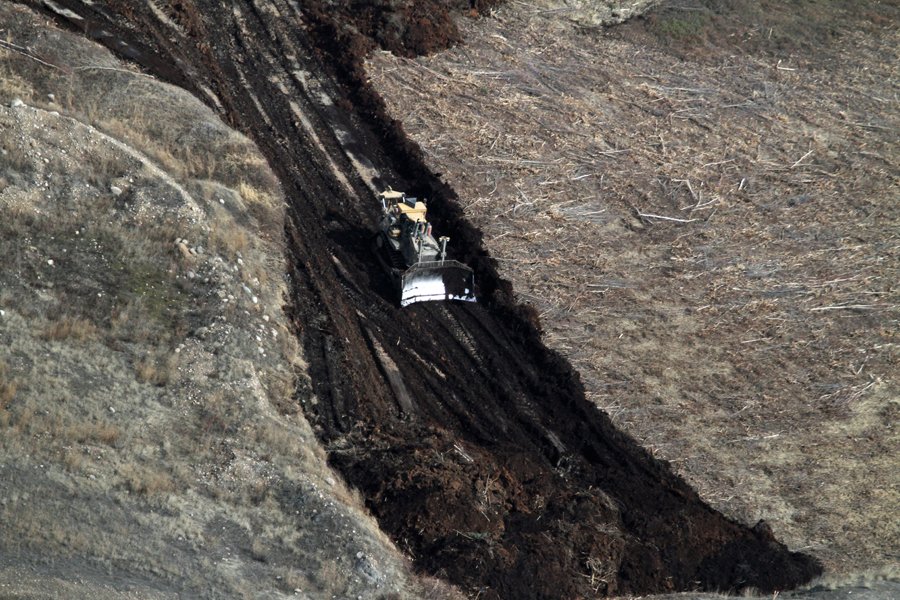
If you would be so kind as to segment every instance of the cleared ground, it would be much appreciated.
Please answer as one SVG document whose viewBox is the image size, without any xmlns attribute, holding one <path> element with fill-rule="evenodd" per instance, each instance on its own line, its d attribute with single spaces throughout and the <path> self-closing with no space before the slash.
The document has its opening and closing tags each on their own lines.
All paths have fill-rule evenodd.
<svg viewBox="0 0 900 600">
<path fill-rule="evenodd" d="M 426 153 L 428 164 L 459 192 L 467 217 L 483 229 L 487 245 L 522 299 L 539 312 L 547 343 L 569 358 L 582 375 L 589 398 L 660 458 L 667 459 L 713 506 L 749 525 L 763 518 L 788 545 L 820 557 L 833 572 L 896 567 L 900 543 L 898 458 L 898 343 L 900 232 L 897 3 L 887 2 L 693 2 L 666 3 L 645 17 L 609 30 L 596 28 L 579 8 L 559 3 L 516 3 L 494 11 L 489 19 L 459 21 L 466 45 L 431 57 L 407 60 L 380 51 L 368 61 L 368 72 L 394 115 Z"/>
</svg>

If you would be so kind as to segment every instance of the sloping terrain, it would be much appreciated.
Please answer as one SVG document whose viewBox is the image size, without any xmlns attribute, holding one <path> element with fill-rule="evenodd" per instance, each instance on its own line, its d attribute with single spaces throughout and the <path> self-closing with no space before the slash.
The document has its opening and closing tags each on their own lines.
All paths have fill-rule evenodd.
<svg viewBox="0 0 900 600">
<path fill-rule="evenodd" d="M 820 570 L 814 560 L 780 546 L 764 523 L 749 529 L 712 510 L 664 464 L 654 460 L 586 400 L 578 376 L 562 358 L 543 347 L 529 312 L 516 305 L 480 243 L 480 233 L 463 220 L 453 192 L 428 171 L 396 125 L 386 120 L 379 99 L 358 77 L 367 40 L 334 22 L 318 21 L 313 2 L 300 6 L 288 1 L 235 2 L 226 13 L 214 2 L 127 2 L 110 6 L 59 1 L 53 13 L 151 71 L 196 93 L 257 142 L 286 192 L 291 315 L 308 367 L 311 385 L 295 394 L 336 466 L 360 492 L 380 524 L 422 569 L 446 578 L 480 597 L 562 597 L 688 589 L 782 589 L 806 581 Z M 453 237 L 464 258 L 476 268 L 482 300 L 479 305 L 423 304 L 401 311 L 369 248 L 377 207 L 372 190 L 387 184 L 429 197 L 438 228 Z M 385 375 L 398 373 L 413 408 L 401 411 L 400 390 Z"/>
<path fill-rule="evenodd" d="M 302 443 L 282 446 L 279 470 L 315 447 L 296 410 L 302 407 L 333 464 L 359 490 L 379 523 L 418 566 L 482 597 L 556 597 L 687 589 L 783 589 L 817 573 L 816 560 L 784 550 L 771 533 L 837 571 L 896 565 L 897 257 L 896 3 L 681 2 L 610 33 L 578 1 L 499 8 L 490 19 L 451 21 L 436 3 L 396 3 L 359 17 L 343 3 L 258 2 L 220 6 L 201 2 L 60 3 L 50 14 L 193 93 L 258 144 L 285 189 L 290 325 L 300 339 L 309 370 L 291 399 L 268 390 L 280 418 L 300 427 Z M 370 254 L 375 191 L 388 184 L 428 197 L 440 231 L 450 234 L 459 257 L 476 266 L 483 300 L 479 306 L 423 305 L 399 311 L 389 283 Z M 89 426 L 71 422 L 78 412 L 44 422 L 21 379 L 7 366 L 3 383 L 12 443 L 47 464 L 69 446 L 42 445 L 48 436 L 118 449 L 118 438 L 96 411 L 107 395 L 89 396 Z M 173 297 L 156 295 L 154 277 L 125 267 L 107 284 L 145 299 L 139 322 L 172 324 L 175 313 L 203 319 L 179 303 L 205 285 L 246 284 L 282 271 L 275 265 L 228 281 L 197 270 Z M 340 589 L 380 594 L 364 574 L 368 553 L 391 546 L 371 530 L 364 551 L 352 552 L 346 525 L 330 557 L 301 574 L 312 595 Z M 103 338 L 159 394 L 182 397 L 166 374 L 180 329 L 174 325 L 140 348 Z M 135 471 L 115 463 L 103 479 L 130 497 L 168 499 L 170 485 L 188 481 L 150 453 Z M 42 338 L 93 342 L 92 314 L 59 312 L 43 292 L 32 305 Z M 306 563 L 298 549 L 318 538 L 257 541 L 248 534 L 240 551 L 275 571 Z M 164 171 L 193 197 L 204 197 L 202 181 L 228 176 L 228 167 L 183 154 Z M 548 340 L 584 373 L 589 398 L 701 490 L 699 496 L 586 401 L 579 377 L 560 356 L 542 346 L 536 314 Z M 379 45 L 406 56 L 462 37 L 470 42 L 441 56 L 413 60 L 377 53 L 369 72 L 378 88 L 367 86 L 362 54 Z M 244 165 L 243 178 L 222 183 L 240 197 L 274 185 L 258 159 Z M 227 479 L 243 458 L 228 446 L 200 456 L 201 468 Z M 58 49 L 27 43 L 7 52 L 52 70 L 64 64 Z M 29 155 L 13 144 L 7 154 L 45 190 L 57 183 L 36 166 L 47 156 Z M 19 267 L 55 244 L 64 234 L 52 229 L 40 242 L 8 251 Z M 180 247 L 137 220 L 138 239 L 191 261 Z M 277 218 L 248 204 L 239 213 L 276 241 Z M 409 594 L 402 560 L 391 558 L 379 583 Z M 226 440 L 235 426 L 215 410 L 195 422 Z M 120 168 L 113 179 L 90 183 L 132 203 Z M 216 227 L 201 222 L 186 249 L 214 245 Z M 238 511 L 259 500 L 243 478 L 231 497 Z M 424 154 L 387 115 L 377 89 L 422 145 Z M 463 207 L 489 239 L 466 221 L 455 194 L 428 166 L 465 193 Z M 348 560 L 359 568 L 349 579 L 331 579 L 327 571 Z M 42 379 L 72 380 L 72 357 Z M 119 123 L 109 122 L 106 134 L 140 148 Z M 219 235 L 220 253 L 234 253 L 247 243 Z M 426 41 L 414 37 L 408 19 L 435 29 Z M 27 303 L 13 294 L 10 302 L 13 325 Z M 151 142 L 141 152 L 165 167 L 165 158 Z M 20 516 L 28 497 L 17 496 L 5 515 Z M 47 522 L 14 530 L 48 537 Z M 517 288 L 499 278 L 488 247 Z M 55 535 L 61 547 L 82 548 L 64 532 Z M 347 498 L 351 523 L 366 523 Z M 26 226 L 11 219 L 8 239 Z M 243 528 L 257 536 L 265 519 Z M 377 13 L 379 28 L 360 27 Z M 7 339 L 24 345 L 17 326 Z M 19 140 L 41 137 L 34 126 Z M 151 424 L 155 405 L 140 414 Z"/>
<path fill-rule="evenodd" d="M 444 586 L 421 587 L 405 561 L 329 466 L 306 419 L 292 407 L 297 384 L 308 387 L 306 367 L 284 312 L 283 193 L 254 144 L 226 126 L 193 96 L 124 65 L 100 46 L 46 25 L 46 20 L 21 7 L 0 3 L 3 42 L 0 51 L 0 598 L 353 597 L 425 597 Z"/>
<path fill-rule="evenodd" d="M 635 21 L 609 30 L 592 29 L 578 10 L 549 10 L 560 3 L 510 4 L 481 21 L 460 20 L 465 46 L 415 61 L 375 52 L 366 71 L 396 117 L 427 154 L 427 163 L 460 193 L 467 217 L 482 225 L 486 242 L 518 294 L 540 314 L 546 342 L 569 358 L 582 375 L 588 397 L 658 457 L 668 460 L 714 507 L 746 524 L 764 519 L 789 546 L 820 557 L 832 573 L 880 569 L 897 576 L 900 490 L 898 415 L 898 338 L 900 310 L 900 175 L 898 83 L 900 10 L 896 2 L 751 2 L 703 0 L 671 2 Z"/>
</svg>

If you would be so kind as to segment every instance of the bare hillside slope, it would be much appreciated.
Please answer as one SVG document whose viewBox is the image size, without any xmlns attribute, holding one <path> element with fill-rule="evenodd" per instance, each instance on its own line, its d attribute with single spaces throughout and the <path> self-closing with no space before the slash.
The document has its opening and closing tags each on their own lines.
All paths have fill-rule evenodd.
<svg viewBox="0 0 900 600">
<path fill-rule="evenodd" d="M 330 468 L 305 418 L 292 407 L 297 382 L 308 391 L 306 367 L 284 314 L 283 193 L 265 161 L 249 140 L 229 129 L 193 96 L 125 66 L 97 45 L 51 27 L 27 10 L 0 3 L 5 40 L 0 49 L 0 594 L 5 598 L 344 597 L 423 596 L 402 559 Z"/>
</svg>

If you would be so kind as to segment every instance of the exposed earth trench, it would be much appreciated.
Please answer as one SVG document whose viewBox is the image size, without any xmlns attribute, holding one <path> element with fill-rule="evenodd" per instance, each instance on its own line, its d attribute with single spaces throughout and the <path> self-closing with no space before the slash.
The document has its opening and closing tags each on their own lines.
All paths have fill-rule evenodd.
<svg viewBox="0 0 900 600">
<path fill-rule="evenodd" d="M 296 398 L 316 428 L 334 466 L 361 492 L 382 527 L 419 567 L 484 598 L 569 597 L 700 589 L 773 591 L 793 587 L 821 572 L 815 559 L 785 549 L 764 523 L 749 529 L 712 510 L 663 463 L 655 460 L 585 400 L 579 377 L 566 362 L 541 344 L 539 331 L 527 310 L 513 305 L 508 284 L 499 280 L 476 229 L 463 220 L 453 192 L 424 167 L 400 128 L 387 120 L 375 93 L 364 85 L 359 67 L 367 39 L 339 27 L 340 20 L 315 3 L 286 0 L 235 1 L 227 9 L 212 1 L 84 3 L 58 0 L 54 16 L 158 76 L 193 92 L 257 142 L 281 181 L 288 199 L 288 270 L 293 292 L 289 309 L 309 363 L 312 389 L 299 389 Z M 437 231 L 451 235 L 458 257 L 476 268 L 479 304 L 426 303 L 399 310 L 390 284 L 370 250 L 378 208 L 372 189 L 387 185 L 429 198 Z M 445 14 L 426 21 L 436 31 L 448 21 Z M 427 38 L 442 43 L 455 40 L 454 31 Z M 420 49 L 420 41 L 391 48 L 406 52 Z"/>
</svg>

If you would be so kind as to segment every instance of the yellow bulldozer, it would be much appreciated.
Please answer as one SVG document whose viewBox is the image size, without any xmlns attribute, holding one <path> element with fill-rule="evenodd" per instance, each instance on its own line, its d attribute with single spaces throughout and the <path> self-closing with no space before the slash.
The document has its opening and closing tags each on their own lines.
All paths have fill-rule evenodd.
<svg viewBox="0 0 900 600">
<path fill-rule="evenodd" d="M 447 245 L 449 238 L 445 236 L 435 238 L 432 231 L 432 225 L 428 222 L 426 202 L 389 188 L 379 194 L 382 205 L 382 214 L 376 239 L 379 259 L 399 288 L 401 306 L 427 301 L 454 300 L 476 302 L 474 290 L 474 273 L 471 268 L 460 262 L 447 258 Z"/>
</svg>

